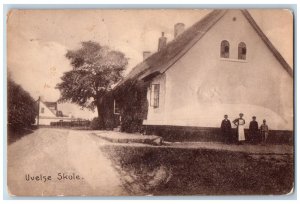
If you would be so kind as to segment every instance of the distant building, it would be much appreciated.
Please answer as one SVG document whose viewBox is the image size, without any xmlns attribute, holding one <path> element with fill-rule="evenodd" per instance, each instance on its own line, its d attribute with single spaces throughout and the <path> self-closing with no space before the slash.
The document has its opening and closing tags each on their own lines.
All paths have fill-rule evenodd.
<svg viewBox="0 0 300 204">
<path fill-rule="evenodd" d="M 68 121 L 70 121 L 75 118 L 70 117 L 72 116 L 67 116 L 63 114 L 63 112 L 57 109 L 57 102 L 46 102 L 40 101 L 39 108 L 39 125 L 50 125 L 51 122 Z M 36 122 L 37 124 L 37 119 Z"/>
<path fill-rule="evenodd" d="M 122 119 L 132 111 L 143 110 L 145 114 L 132 114 L 128 120 L 135 117 L 139 120 L 141 125 L 147 128 L 155 128 L 160 130 L 159 134 L 165 131 L 170 131 L 177 127 L 189 129 L 196 127 L 200 134 L 210 135 L 205 130 L 214 131 L 218 129 L 224 114 L 228 114 L 231 120 L 238 117 L 239 113 L 244 113 L 247 128 L 254 114 L 260 124 L 265 118 L 270 128 L 276 130 L 293 131 L 293 70 L 258 26 L 247 10 L 215 10 L 189 28 L 184 31 L 184 24 L 175 24 L 174 40 L 168 43 L 163 34 L 159 41 L 158 52 L 154 53 L 146 58 L 131 71 L 114 89 L 115 100 L 119 101 L 120 112 L 123 112 Z M 127 106 L 134 103 L 126 103 L 125 97 L 135 91 L 137 93 L 133 96 L 141 99 L 139 105 L 141 109 L 135 108 L 131 109 Z M 137 91 L 132 88 L 133 84 L 138 85 L 141 89 Z"/>
</svg>

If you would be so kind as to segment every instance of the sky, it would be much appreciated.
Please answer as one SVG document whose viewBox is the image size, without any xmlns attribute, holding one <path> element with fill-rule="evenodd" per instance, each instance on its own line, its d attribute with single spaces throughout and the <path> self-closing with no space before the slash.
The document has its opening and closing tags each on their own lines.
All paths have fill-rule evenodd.
<svg viewBox="0 0 300 204">
<path fill-rule="evenodd" d="M 60 95 L 59 90 L 55 89 L 56 84 L 60 82 L 60 78 L 64 72 L 71 70 L 72 68 L 65 56 L 67 51 L 80 48 L 80 42 L 92 40 L 116 50 L 123 52 L 130 62 L 126 70 L 125 75 L 137 64 L 142 61 L 142 52 L 147 51 L 156 52 L 159 38 L 162 31 L 170 42 L 174 37 L 174 24 L 179 22 L 184 23 L 187 29 L 188 28 L 212 10 L 186 10 L 182 9 L 178 10 L 157 10 L 103 10 L 99 9 L 97 10 L 13 10 L 8 14 L 7 29 L 7 57 L 8 73 L 16 83 L 20 84 L 36 100 L 40 95 L 44 101 L 57 101 Z M 248 10 L 263 31 L 291 66 L 293 61 L 293 18 L 291 14 L 288 10 L 271 10 Z M 97 116 L 97 112 L 93 112 L 86 110 L 81 110 L 79 106 L 67 103 L 58 105 L 65 115 L 70 113 L 76 117 L 85 118 L 92 118 Z"/>
</svg>

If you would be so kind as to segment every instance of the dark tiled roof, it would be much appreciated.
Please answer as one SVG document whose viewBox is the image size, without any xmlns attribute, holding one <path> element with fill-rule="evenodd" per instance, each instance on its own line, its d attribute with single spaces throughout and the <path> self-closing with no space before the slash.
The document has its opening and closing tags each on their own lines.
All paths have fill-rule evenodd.
<svg viewBox="0 0 300 204">
<path fill-rule="evenodd" d="M 130 72 L 117 86 L 122 84 L 126 81 L 130 79 L 135 79 L 145 73 L 146 71 L 149 72 L 156 70 L 162 67 L 167 64 L 181 52 L 186 48 L 190 46 L 191 42 L 198 36 L 198 38 L 206 33 L 209 28 L 219 19 L 225 14 L 225 10 L 214 10 L 208 14 L 202 19 L 178 36 L 173 40 L 167 44 L 165 48 L 160 51 L 155 53 L 150 56 L 145 60 L 134 67 Z"/>
<path fill-rule="evenodd" d="M 44 102 L 44 103 L 48 108 L 53 107 L 54 107 L 55 110 L 57 110 L 57 102 Z"/>
<path fill-rule="evenodd" d="M 176 38 L 167 44 L 165 48 L 160 51 L 153 54 L 145 60 L 134 67 L 126 77 L 120 82 L 119 82 L 115 88 L 118 87 L 128 80 L 133 79 L 133 80 L 147 78 L 152 76 L 156 76 L 156 74 L 162 73 L 166 70 L 186 53 L 196 42 L 200 40 L 205 33 L 220 19 L 223 17 L 227 10 L 214 10 L 208 14 L 203 18 L 188 29 Z M 291 77 L 293 75 L 293 71 L 281 55 L 261 30 L 247 10 L 241 10 L 243 14 L 276 58 L 281 64 Z"/>
</svg>

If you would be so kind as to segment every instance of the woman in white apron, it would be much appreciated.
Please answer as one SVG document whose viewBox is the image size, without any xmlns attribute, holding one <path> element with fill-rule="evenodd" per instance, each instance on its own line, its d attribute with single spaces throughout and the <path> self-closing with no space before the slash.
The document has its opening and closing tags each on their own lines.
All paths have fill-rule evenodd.
<svg viewBox="0 0 300 204">
<path fill-rule="evenodd" d="M 237 127 L 238 138 L 238 142 L 240 143 L 244 141 L 245 141 L 245 135 L 244 130 L 245 120 L 241 117 L 243 117 L 243 113 L 241 113 L 239 114 L 240 118 L 235 119 L 233 122 Z"/>
</svg>

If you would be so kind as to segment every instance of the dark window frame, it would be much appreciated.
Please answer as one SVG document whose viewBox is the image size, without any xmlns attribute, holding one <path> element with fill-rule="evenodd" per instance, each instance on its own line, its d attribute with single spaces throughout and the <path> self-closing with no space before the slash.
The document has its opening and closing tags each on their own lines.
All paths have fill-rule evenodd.
<svg viewBox="0 0 300 204">
<path fill-rule="evenodd" d="M 220 57 L 223 58 L 229 58 L 230 56 L 230 44 L 227 40 L 223 40 L 221 43 L 220 52 Z"/>
<path fill-rule="evenodd" d="M 247 52 L 247 47 L 245 43 L 244 42 L 240 42 L 238 45 L 238 59 L 241 60 L 246 60 Z"/>
<path fill-rule="evenodd" d="M 116 100 L 114 100 L 114 114 L 116 115 L 120 115 L 120 108 Z"/>
</svg>

